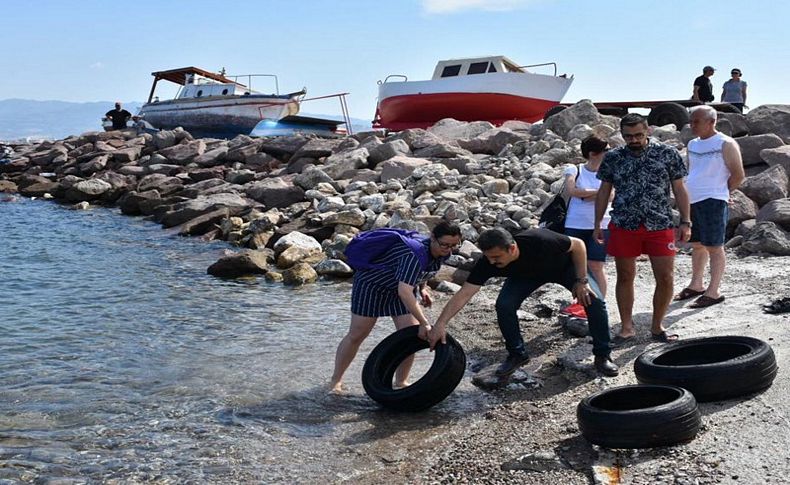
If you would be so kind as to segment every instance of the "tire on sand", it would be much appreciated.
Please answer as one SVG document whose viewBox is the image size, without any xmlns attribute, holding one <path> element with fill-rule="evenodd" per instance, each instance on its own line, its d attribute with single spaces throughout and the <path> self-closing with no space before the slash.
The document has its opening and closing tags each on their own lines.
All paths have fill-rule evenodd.
<svg viewBox="0 0 790 485">
<path fill-rule="evenodd" d="M 674 124 L 679 131 L 688 123 L 690 118 L 688 110 L 683 106 L 677 103 L 669 102 L 661 104 L 650 110 L 647 121 L 649 125 L 658 126 L 663 126 L 669 124 Z"/>
<path fill-rule="evenodd" d="M 690 441 L 695 437 L 700 427 L 701 419 L 697 403 L 692 394 L 686 390 L 675 386 L 653 385 L 629 385 L 609 389 L 596 393 L 582 400 L 577 407 L 577 419 L 580 430 L 585 439 L 594 444 L 609 448 L 648 448 L 673 445 Z"/>
<path fill-rule="evenodd" d="M 466 356 L 459 343 L 448 334 L 446 344 L 437 344 L 434 351 L 434 360 L 429 370 L 418 380 L 405 388 L 393 390 L 393 377 L 398 366 L 408 357 L 420 350 L 429 348 L 428 342 L 417 337 L 419 326 L 411 326 L 395 332 L 386 338 L 375 347 L 366 360 L 362 374 L 362 382 L 367 395 L 385 407 L 393 410 L 414 412 L 426 409 L 444 400 L 459 384 L 464 374 L 466 366 Z"/>
<path fill-rule="evenodd" d="M 645 352 L 636 359 L 634 368 L 637 379 L 642 383 L 675 385 L 690 390 L 699 402 L 722 400 L 762 391 L 770 387 L 777 373 L 776 359 L 773 351 L 769 345 L 763 341 L 755 338 L 742 336 L 719 336 L 686 340 L 662 346 Z"/>
</svg>

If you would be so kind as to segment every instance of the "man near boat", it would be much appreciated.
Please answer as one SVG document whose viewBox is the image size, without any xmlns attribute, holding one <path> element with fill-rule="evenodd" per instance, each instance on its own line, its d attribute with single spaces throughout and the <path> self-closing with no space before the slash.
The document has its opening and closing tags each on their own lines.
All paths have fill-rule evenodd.
<svg viewBox="0 0 790 485">
<path fill-rule="evenodd" d="M 123 129 L 127 127 L 127 121 L 132 117 L 131 113 L 124 109 L 122 109 L 122 105 L 120 101 L 115 102 L 115 109 L 109 111 L 105 114 L 105 118 L 112 121 L 112 130 L 119 130 Z"/>
</svg>

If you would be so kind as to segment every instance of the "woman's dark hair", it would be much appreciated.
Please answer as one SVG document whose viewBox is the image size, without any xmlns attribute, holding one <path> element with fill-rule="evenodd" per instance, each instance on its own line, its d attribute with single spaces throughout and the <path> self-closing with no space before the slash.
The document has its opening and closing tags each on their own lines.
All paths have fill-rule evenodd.
<svg viewBox="0 0 790 485">
<path fill-rule="evenodd" d="M 626 126 L 635 126 L 641 124 L 648 128 L 647 120 L 641 115 L 637 113 L 630 113 L 621 118 L 620 125 L 621 129 Z"/>
<path fill-rule="evenodd" d="M 487 251 L 494 248 L 508 249 L 514 242 L 513 236 L 505 229 L 498 227 L 488 230 L 487 230 L 480 234 L 477 244 L 482 251 Z"/>
<path fill-rule="evenodd" d="M 600 153 L 606 150 L 608 143 L 604 140 L 595 135 L 590 135 L 582 141 L 581 145 L 581 149 L 582 155 L 585 159 L 588 159 L 590 153 Z"/>
<path fill-rule="evenodd" d="M 433 228 L 432 233 L 433 237 L 437 240 L 444 236 L 461 236 L 460 226 L 449 222 L 445 220 L 442 220 Z"/>
</svg>

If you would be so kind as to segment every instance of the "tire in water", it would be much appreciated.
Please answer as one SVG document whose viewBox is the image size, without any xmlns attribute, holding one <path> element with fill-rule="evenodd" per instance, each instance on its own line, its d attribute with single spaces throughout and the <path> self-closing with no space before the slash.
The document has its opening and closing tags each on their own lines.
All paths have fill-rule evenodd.
<svg viewBox="0 0 790 485">
<path fill-rule="evenodd" d="M 397 331 L 386 338 L 375 347 L 368 357 L 363 368 L 362 377 L 363 386 L 368 396 L 388 409 L 412 412 L 424 410 L 440 402 L 452 393 L 463 377 L 466 366 L 466 356 L 460 344 L 448 334 L 446 344 L 437 344 L 434 351 L 434 360 L 429 370 L 418 380 L 405 388 L 393 390 L 393 377 L 398 366 L 408 357 L 420 350 L 429 348 L 428 342 L 417 337 L 419 327 L 415 325 Z"/>
</svg>

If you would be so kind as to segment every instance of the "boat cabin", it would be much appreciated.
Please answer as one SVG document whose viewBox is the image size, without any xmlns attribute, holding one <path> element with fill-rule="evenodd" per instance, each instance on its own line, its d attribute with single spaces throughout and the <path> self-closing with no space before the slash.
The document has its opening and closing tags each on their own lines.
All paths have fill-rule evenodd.
<svg viewBox="0 0 790 485">
<path fill-rule="evenodd" d="M 213 96 L 240 96 L 260 93 L 251 89 L 252 78 L 267 77 L 274 78 L 277 95 L 280 92 L 276 76 L 269 74 L 250 74 L 226 77 L 223 72 L 215 73 L 194 67 L 186 67 L 164 71 L 153 72 L 154 80 L 149 96 L 148 103 L 159 101 L 153 97 L 157 84 L 161 80 L 165 80 L 182 86 L 175 98 L 180 99 L 189 99 Z M 240 77 L 247 78 L 247 85 L 241 83 L 236 80 Z"/>
<path fill-rule="evenodd" d="M 505 56 L 486 56 L 488 57 L 467 58 L 444 60 L 438 62 L 433 75 L 432 80 L 458 76 L 500 72 L 525 73 L 525 69 L 517 65 Z"/>
</svg>

